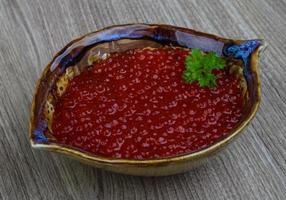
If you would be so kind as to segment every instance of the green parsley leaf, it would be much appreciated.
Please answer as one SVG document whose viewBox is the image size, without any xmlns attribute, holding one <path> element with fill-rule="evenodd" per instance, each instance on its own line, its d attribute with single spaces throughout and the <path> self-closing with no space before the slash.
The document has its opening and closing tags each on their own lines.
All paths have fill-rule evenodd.
<svg viewBox="0 0 286 200">
<path fill-rule="evenodd" d="M 215 69 L 223 69 L 225 66 L 225 60 L 217 55 L 217 54 L 213 52 L 207 53 L 203 53 L 201 50 L 197 49 L 193 49 L 190 55 L 187 56 L 185 62 L 185 66 L 186 68 L 183 74 L 183 78 L 185 82 L 190 83 L 197 81 L 201 87 L 207 87 L 211 88 L 216 87 L 216 79 L 217 77 L 211 72 Z"/>
</svg>

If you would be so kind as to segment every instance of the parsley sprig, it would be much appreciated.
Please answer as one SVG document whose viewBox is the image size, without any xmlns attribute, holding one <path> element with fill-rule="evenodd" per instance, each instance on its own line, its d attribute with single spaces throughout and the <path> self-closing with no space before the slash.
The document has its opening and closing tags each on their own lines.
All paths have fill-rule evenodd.
<svg viewBox="0 0 286 200">
<path fill-rule="evenodd" d="M 188 55 L 185 61 L 185 64 L 186 68 L 183 74 L 183 78 L 185 82 L 190 83 L 197 81 L 201 87 L 207 87 L 211 88 L 216 87 L 216 75 L 211 72 L 215 69 L 223 69 L 225 66 L 225 62 L 223 58 L 219 57 L 216 53 L 212 52 L 208 53 L 203 53 L 201 50 L 197 49 L 193 49 L 190 55 Z"/>
</svg>

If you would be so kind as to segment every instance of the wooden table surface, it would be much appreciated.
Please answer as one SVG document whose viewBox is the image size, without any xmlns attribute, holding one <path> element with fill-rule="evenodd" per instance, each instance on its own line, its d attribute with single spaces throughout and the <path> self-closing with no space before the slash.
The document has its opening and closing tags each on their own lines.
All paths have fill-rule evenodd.
<svg viewBox="0 0 286 200">
<path fill-rule="evenodd" d="M 90 0 L 69 0 L 59 1 L 37 0 L 0 0 L 0 199 L 62 199 L 72 200 L 77 199 L 172 199 L 241 199 L 245 200 L 260 199 L 286 199 L 286 63 L 286 0 L 239 0 L 219 0 L 215 1 L 199 0 L 195 1 L 187 0 Z M 188 173 L 165 177 L 149 178 L 135 177 L 116 174 L 96 169 L 59 155 L 31 149 L 28 139 L 28 127 L 29 111 L 36 81 L 45 66 L 51 59 L 53 55 L 72 39 L 81 35 L 114 24 L 133 23 L 135 22 L 158 23 L 164 23 L 187 27 L 220 35 L 224 37 L 251 39 L 263 36 L 269 45 L 267 50 L 263 54 L 260 62 L 262 83 L 262 102 L 258 114 L 242 135 L 225 151 L 212 161 Z"/>
</svg>

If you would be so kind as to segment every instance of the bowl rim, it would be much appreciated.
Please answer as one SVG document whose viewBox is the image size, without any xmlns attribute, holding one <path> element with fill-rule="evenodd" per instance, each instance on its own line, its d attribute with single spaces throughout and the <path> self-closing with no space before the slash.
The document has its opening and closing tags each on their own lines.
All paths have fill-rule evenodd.
<svg viewBox="0 0 286 200">
<path fill-rule="evenodd" d="M 224 138 L 207 147 L 200 150 L 188 153 L 173 156 L 169 157 L 161 158 L 138 160 L 134 159 L 123 159 L 107 157 L 100 156 L 86 152 L 80 150 L 72 147 L 68 147 L 60 144 L 54 143 L 37 143 L 33 138 L 33 122 L 35 117 L 34 113 L 35 109 L 35 102 L 36 96 L 40 86 L 42 80 L 50 68 L 50 67 L 57 57 L 64 52 L 65 48 L 66 49 L 74 43 L 83 39 L 87 36 L 101 32 L 110 29 L 120 27 L 126 27 L 139 25 L 143 25 L 147 27 L 156 26 L 162 26 L 176 29 L 180 29 L 189 30 L 194 32 L 200 35 L 204 35 L 208 37 L 214 37 L 220 39 L 228 39 L 211 34 L 194 30 L 190 28 L 184 27 L 180 27 L 172 25 L 164 24 L 131 23 L 129 24 L 124 24 L 116 25 L 105 27 L 96 31 L 90 32 L 74 39 L 62 48 L 54 55 L 52 59 L 45 67 L 39 79 L 37 80 L 35 90 L 32 101 L 30 113 L 29 128 L 29 140 L 33 148 L 39 149 L 43 149 L 61 153 L 65 154 L 69 156 L 74 157 L 85 160 L 105 164 L 122 164 L 143 166 L 156 165 L 164 165 L 170 163 L 183 161 L 188 160 L 196 160 L 200 158 L 209 156 L 209 155 L 218 151 L 232 141 L 236 137 L 241 134 L 243 129 L 248 125 L 255 115 L 257 111 L 261 101 L 261 86 L 259 72 L 259 63 L 258 65 L 259 54 L 266 45 L 261 38 L 262 44 L 251 53 L 250 60 L 251 72 L 255 74 L 257 81 L 257 98 L 253 105 L 249 114 L 234 131 L 231 132 Z M 242 40 L 236 40 L 239 41 L 244 41 Z"/>
</svg>

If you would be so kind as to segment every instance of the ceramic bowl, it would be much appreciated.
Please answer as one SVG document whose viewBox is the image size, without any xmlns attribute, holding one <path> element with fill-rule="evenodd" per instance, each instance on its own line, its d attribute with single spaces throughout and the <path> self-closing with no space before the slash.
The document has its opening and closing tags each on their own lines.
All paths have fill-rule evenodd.
<svg viewBox="0 0 286 200">
<path fill-rule="evenodd" d="M 149 24 L 129 24 L 109 27 L 98 31 L 87 34 L 72 41 L 59 51 L 45 69 L 37 83 L 35 93 L 32 104 L 29 128 L 29 137 L 32 147 L 39 149 L 47 150 L 63 154 L 102 169 L 125 174 L 145 176 L 158 176 L 175 174 L 185 172 L 199 165 L 213 156 L 223 149 L 235 138 L 242 133 L 243 130 L 255 115 L 259 105 L 261 96 L 260 83 L 258 68 L 259 53 L 264 45 L 262 39 L 246 40 L 238 40 L 228 39 L 190 29 L 167 25 Z M 207 52 L 211 51 L 215 52 L 219 55 L 223 55 L 233 60 L 235 73 L 240 73 L 244 82 L 245 108 L 243 112 L 242 119 L 232 131 L 224 138 L 210 146 L 201 150 L 182 155 L 158 159 L 139 160 L 125 159 L 119 159 L 97 156 L 72 147 L 60 144 L 52 137 L 50 125 L 53 111 L 52 102 L 52 97 L 54 92 L 61 93 L 61 90 L 56 91 L 56 88 L 63 88 L 69 79 L 76 72 L 71 70 L 75 65 L 79 71 L 90 62 L 90 59 L 95 59 L 108 53 L 135 48 L 152 47 L 162 46 L 163 45 L 170 45 L 191 48 L 197 48 Z"/>
</svg>

